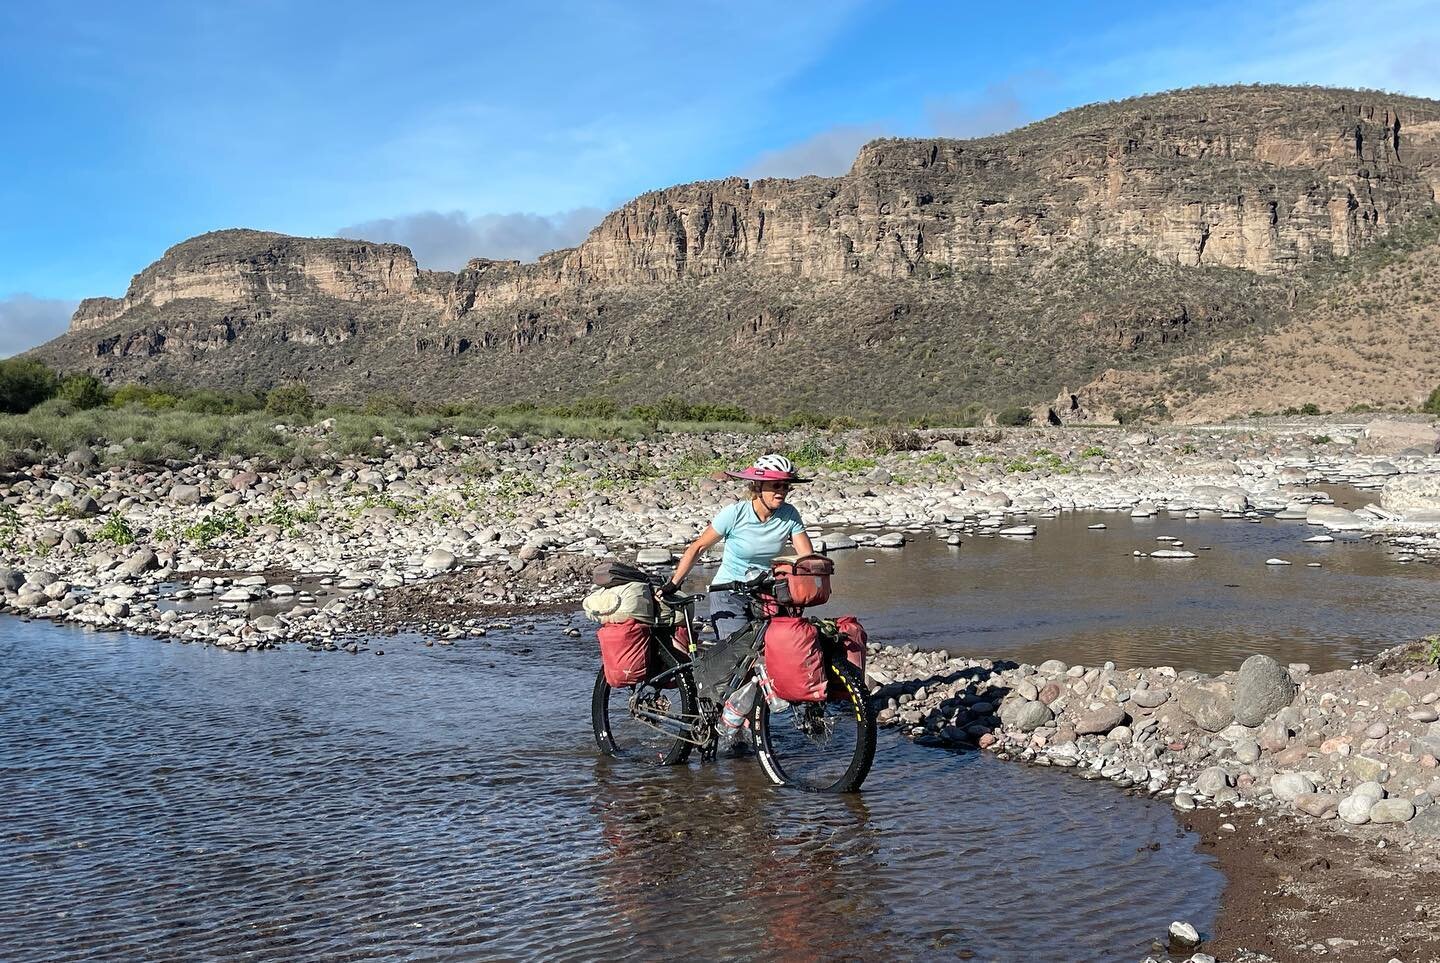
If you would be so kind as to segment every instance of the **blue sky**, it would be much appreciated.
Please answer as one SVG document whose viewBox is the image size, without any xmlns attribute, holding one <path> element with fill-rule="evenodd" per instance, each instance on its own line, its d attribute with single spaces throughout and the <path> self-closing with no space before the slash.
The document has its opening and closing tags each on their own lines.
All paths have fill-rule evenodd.
<svg viewBox="0 0 1440 963">
<path fill-rule="evenodd" d="M 1203 83 L 1287 82 L 1374 87 L 1440 98 L 1440 4 L 1410 0 L 1216 3 L 1164 10 L 1151 3 L 974 4 L 893 0 L 524 3 L 214 2 L 116 4 L 80 1 L 62 5 L 0 3 L 0 81 L 4 91 L 0 186 L 0 357 L 54 336 L 80 296 L 122 294 L 129 278 L 178 240 L 212 229 L 245 226 L 297 234 L 362 236 L 411 244 L 424 267 L 455 267 L 471 256 L 521 257 L 577 242 L 604 212 L 644 190 L 711 177 L 842 172 L 863 140 L 882 135 L 970 136 L 1003 130 L 1080 104 Z"/>
</svg>

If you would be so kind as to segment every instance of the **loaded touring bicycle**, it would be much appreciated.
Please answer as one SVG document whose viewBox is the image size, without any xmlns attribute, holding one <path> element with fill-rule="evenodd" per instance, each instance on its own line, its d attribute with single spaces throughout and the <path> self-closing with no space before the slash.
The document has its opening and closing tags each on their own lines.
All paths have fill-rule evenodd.
<svg viewBox="0 0 1440 963">
<path fill-rule="evenodd" d="M 702 760 L 715 759 L 720 742 L 716 724 L 749 729 L 763 770 L 775 784 L 816 792 L 857 791 L 871 768 L 876 740 L 875 718 L 864 683 L 865 634 L 853 616 L 834 620 L 806 618 L 803 609 L 827 601 L 833 562 L 813 554 L 790 562 L 777 562 L 772 569 L 742 581 L 712 586 L 713 590 L 731 592 L 747 606 L 750 623 L 726 638 L 719 638 L 716 621 L 738 613 L 714 613 L 704 620 L 695 615 L 695 604 L 704 594 L 656 596 L 664 578 L 622 563 L 603 564 L 594 575 L 599 589 L 586 598 L 586 613 L 601 623 L 598 633 L 603 664 L 593 689 L 592 716 L 596 744 L 606 754 L 661 766 L 682 764 L 698 748 Z"/>
</svg>

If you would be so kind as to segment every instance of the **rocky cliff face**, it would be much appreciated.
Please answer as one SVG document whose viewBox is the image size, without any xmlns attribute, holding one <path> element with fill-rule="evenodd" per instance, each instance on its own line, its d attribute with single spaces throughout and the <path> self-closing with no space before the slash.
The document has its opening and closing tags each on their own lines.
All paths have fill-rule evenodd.
<svg viewBox="0 0 1440 963">
<path fill-rule="evenodd" d="M 525 381 L 492 377 L 502 358 L 524 354 L 535 372 L 550 365 L 561 371 L 597 351 L 615 370 L 613 391 L 634 395 L 642 390 L 639 373 L 622 370 L 635 345 L 684 332 L 694 349 L 760 351 L 753 363 L 759 377 L 789 354 L 814 365 L 864 351 L 873 363 L 970 372 L 954 389 L 1047 398 L 1063 383 L 1082 383 L 1123 358 L 1274 322 L 1313 266 L 1351 255 L 1431 209 L 1440 186 L 1440 102 L 1373 93 L 1305 88 L 1212 88 L 1158 95 L 1074 110 L 1002 136 L 973 140 L 880 140 L 865 146 L 844 177 L 708 181 L 646 193 L 608 215 L 581 246 L 526 264 L 477 259 L 455 274 L 419 270 L 409 251 L 395 245 L 236 231 L 216 232 L 179 244 L 135 278 L 123 299 L 94 298 L 79 305 L 70 335 L 41 353 L 112 377 L 185 377 L 203 355 L 206 377 L 229 377 L 223 357 L 246 358 L 242 345 L 267 345 L 268 377 L 332 378 L 336 359 L 302 350 L 358 341 L 372 377 L 409 385 L 418 372 L 460 363 L 458 385 L 483 393 L 504 381 L 509 395 L 525 393 Z M 1066 371 L 1013 370 L 996 380 L 1042 329 L 1076 341 Z M 664 302 L 673 313 L 656 319 L 652 306 Z M 347 379 L 362 355 L 345 362 Z"/>
<path fill-rule="evenodd" d="M 370 302 L 414 296 L 426 300 L 423 292 L 417 292 L 418 267 L 410 251 L 400 245 L 327 239 L 308 239 L 251 230 L 235 229 L 212 232 L 186 241 L 167 250 L 164 256 L 135 277 L 123 299 L 93 298 L 81 302 L 71 322 L 74 329 L 100 328 L 139 308 L 161 308 L 176 301 L 203 301 L 227 306 L 277 300 L 325 297 L 347 302 Z"/>
<path fill-rule="evenodd" d="M 1186 266 L 1216 265 L 1277 274 L 1324 257 L 1348 254 L 1432 202 L 1440 182 L 1440 103 L 1351 92 L 1239 89 L 1187 91 L 1069 112 L 1009 135 L 978 140 L 884 140 L 867 145 L 844 178 L 749 182 L 737 179 L 682 186 L 644 195 L 611 214 L 564 263 L 564 274 L 583 283 L 648 282 L 710 276 L 743 263 L 767 272 L 833 280 L 859 275 L 902 279 L 931 272 L 1015 267 L 1073 245 L 1136 249 Z"/>
</svg>

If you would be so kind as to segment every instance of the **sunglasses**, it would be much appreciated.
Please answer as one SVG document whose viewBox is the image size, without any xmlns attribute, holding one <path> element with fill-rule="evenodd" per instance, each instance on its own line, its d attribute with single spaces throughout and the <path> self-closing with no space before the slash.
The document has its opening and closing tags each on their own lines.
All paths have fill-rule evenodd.
<svg viewBox="0 0 1440 963">
<path fill-rule="evenodd" d="M 792 487 L 790 484 L 781 482 L 761 482 L 760 487 L 762 491 L 782 493 L 788 493 Z"/>
</svg>

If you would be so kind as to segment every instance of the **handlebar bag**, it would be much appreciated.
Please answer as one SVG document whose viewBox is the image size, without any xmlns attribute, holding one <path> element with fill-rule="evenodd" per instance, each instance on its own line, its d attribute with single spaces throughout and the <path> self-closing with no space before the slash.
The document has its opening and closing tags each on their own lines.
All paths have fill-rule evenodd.
<svg viewBox="0 0 1440 963">
<path fill-rule="evenodd" d="M 588 618 L 596 622 L 605 623 L 635 620 L 650 623 L 656 620 L 656 612 L 653 591 L 650 585 L 644 583 L 628 582 L 612 587 L 600 588 L 586 596 L 582 601 L 582 606 Z"/>
<path fill-rule="evenodd" d="M 827 692 L 824 663 L 817 627 L 807 619 L 793 616 L 774 616 L 766 624 L 764 640 L 765 669 L 771 680 L 776 695 L 789 702 L 825 701 Z"/>
<path fill-rule="evenodd" d="M 644 680 L 647 676 L 651 643 L 650 627 L 634 619 L 608 622 L 601 624 L 597 632 L 605 678 L 611 687 L 632 686 Z"/>
<path fill-rule="evenodd" d="M 812 554 L 800 558 L 792 562 L 777 562 L 771 567 L 776 579 L 774 594 L 776 601 L 781 606 L 789 608 L 801 608 L 822 605 L 828 601 L 831 593 L 830 578 L 834 571 L 834 562 L 825 556 Z"/>
</svg>

